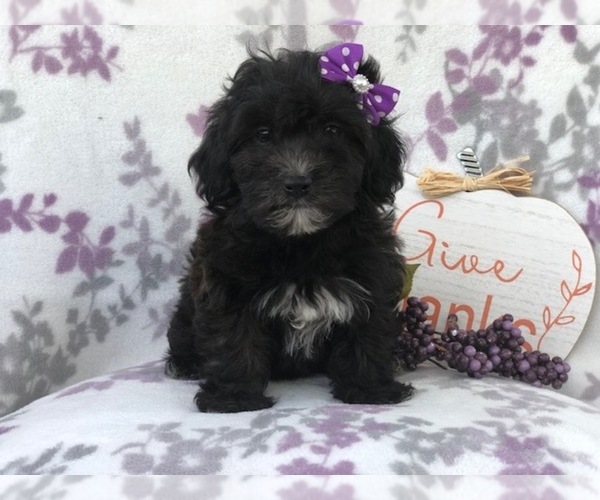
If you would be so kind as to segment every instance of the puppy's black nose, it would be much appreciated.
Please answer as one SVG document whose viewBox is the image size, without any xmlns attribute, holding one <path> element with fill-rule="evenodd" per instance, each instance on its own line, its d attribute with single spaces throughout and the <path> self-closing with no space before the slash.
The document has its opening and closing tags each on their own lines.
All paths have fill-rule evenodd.
<svg viewBox="0 0 600 500">
<path fill-rule="evenodd" d="M 304 196 L 308 194 L 312 181 L 310 177 L 306 176 L 287 176 L 283 181 L 283 185 L 286 192 L 291 196 L 299 198 Z"/>
</svg>

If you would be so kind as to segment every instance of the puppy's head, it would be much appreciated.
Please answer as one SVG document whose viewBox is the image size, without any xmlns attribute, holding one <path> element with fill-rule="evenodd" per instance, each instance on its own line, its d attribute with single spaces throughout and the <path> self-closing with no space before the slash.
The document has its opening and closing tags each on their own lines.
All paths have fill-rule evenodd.
<svg viewBox="0 0 600 500">
<path fill-rule="evenodd" d="M 325 81 L 321 78 L 317 53 L 282 51 L 276 56 L 252 56 L 240 66 L 224 96 L 211 107 L 206 133 L 199 148 L 190 159 L 189 168 L 196 176 L 198 194 L 206 200 L 208 208 L 216 214 L 241 209 L 257 226 L 284 236 L 296 236 L 310 234 L 326 228 L 363 203 L 379 206 L 393 202 L 395 192 L 402 184 L 401 164 L 404 158 L 404 147 L 389 121 L 383 118 L 377 126 L 369 126 L 364 112 L 359 109 L 357 95 L 349 85 Z M 378 64 L 370 58 L 357 69 L 372 82 L 379 81 Z"/>
</svg>

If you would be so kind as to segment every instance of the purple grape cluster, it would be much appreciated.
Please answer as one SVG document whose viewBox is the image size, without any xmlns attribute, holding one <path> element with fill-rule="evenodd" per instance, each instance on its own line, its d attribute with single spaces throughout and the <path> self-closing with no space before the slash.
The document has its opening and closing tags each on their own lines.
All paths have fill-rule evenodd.
<svg viewBox="0 0 600 500">
<path fill-rule="evenodd" d="M 400 312 L 400 318 L 404 327 L 398 339 L 396 354 L 401 364 L 408 370 L 412 370 L 416 369 L 417 365 L 430 358 L 436 351 L 436 346 L 434 342 L 435 331 L 432 325 L 425 323 L 428 317 L 426 313 L 429 307 L 428 303 L 421 301 L 415 297 L 409 297 L 407 303 L 405 310 Z"/>
<path fill-rule="evenodd" d="M 481 378 L 486 374 L 493 370 L 493 364 L 486 353 L 486 349 L 478 349 L 479 344 L 483 347 L 483 342 L 477 342 L 484 337 L 478 337 L 474 332 L 458 331 L 451 333 L 442 334 L 438 343 L 435 357 L 440 361 L 445 361 L 449 367 L 474 378 Z"/>
<path fill-rule="evenodd" d="M 539 351 L 524 351 L 522 347 L 525 341 L 519 328 L 515 327 L 513 315 L 507 314 L 496 320 L 487 328 L 478 331 L 450 330 L 440 334 L 435 332 L 432 326 L 426 323 L 428 304 L 415 297 L 410 297 L 404 310 L 399 314 L 403 327 L 398 339 L 397 356 L 400 363 L 406 370 L 413 370 L 421 363 L 429 359 L 445 362 L 449 367 L 474 378 L 480 378 L 491 372 L 525 382 L 537 387 L 550 384 L 554 389 L 560 389 L 567 380 L 570 366 L 559 357 L 553 357 Z"/>
</svg>

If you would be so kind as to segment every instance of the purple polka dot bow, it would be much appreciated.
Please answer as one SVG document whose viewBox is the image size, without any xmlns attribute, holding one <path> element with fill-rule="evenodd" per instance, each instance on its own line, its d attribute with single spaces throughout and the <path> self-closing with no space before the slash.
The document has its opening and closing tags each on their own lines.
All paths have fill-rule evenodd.
<svg viewBox="0 0 600 500">
<path fill-rule="evenodd" d="M 359 74 L 358 70 L 362 60 L 364 50 L 362 44 L 344 43 L 328 50 L 322 55 L 319 62 L 322 78 L 329 81 L 341 83 L 350 83 L 352 87 L 360 97 L 359 106 L 365 113 L 367 117 L 367 121 L 373 125 L 378 125 L 381 119 L 389 114 L 395 106 L 398 100 L 400 91 L 392 87 L 377 83 L 371 83 L 365 75 Z"/>
</svg>

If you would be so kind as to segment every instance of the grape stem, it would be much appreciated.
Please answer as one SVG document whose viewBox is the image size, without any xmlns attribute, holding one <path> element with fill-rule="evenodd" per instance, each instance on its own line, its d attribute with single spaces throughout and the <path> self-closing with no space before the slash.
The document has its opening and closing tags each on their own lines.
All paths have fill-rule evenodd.
<svg viewBox="0 0 600 500">
<path fill-rule="evenodd" d="M 428 358 L 427 361 L 445 370 L 449 370 L 450 369 L 446 366 L 431 358 Z"/>
</svg>

